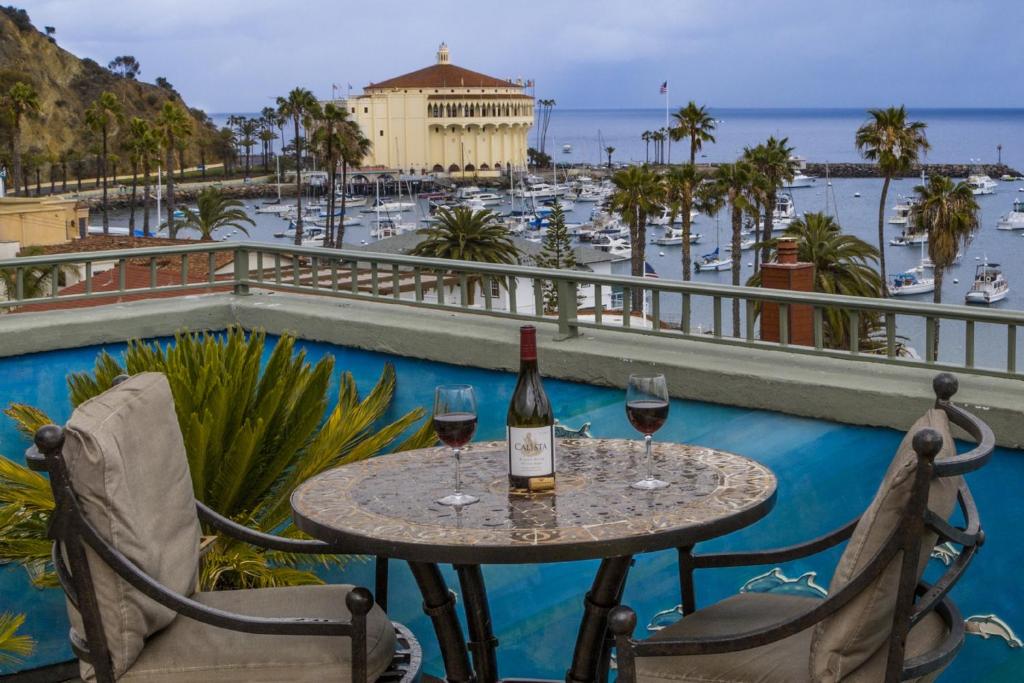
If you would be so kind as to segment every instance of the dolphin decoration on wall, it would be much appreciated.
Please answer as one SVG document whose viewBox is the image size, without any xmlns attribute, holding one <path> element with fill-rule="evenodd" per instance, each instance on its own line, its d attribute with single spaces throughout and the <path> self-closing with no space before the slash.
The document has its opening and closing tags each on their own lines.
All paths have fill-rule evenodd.
<svg viewBox="0 0 1024 683">
<path fill-rule="evenodd" d="M 965 629 L 967 633 L 978 635 L 985 639 L 995 636 L 1003 639 L 1009 647 L 1014 649 L 1021 648 L 1024 644 L 1016 635 L 1010 626 L 996 615 L 990 614 L 986 615 L 972 615 L 965 620 Z"/>
<path fill-rule="evenodd" d="M 575 429 L 559 424 L 556 419 L 554 427 L 554 436 L 557 438 L 593 438 L 590 432 L 591 422 L 584 422 L 579 428 Z"/>
<path fill-rule="evenodd" d="M 807 572 L 796 578 L 790 578 L 785 575 L 780 568 L 776 567 L 766 573 L 751 578 L 740 588 L 740 592 L 752 592 L 794 595 L 823 598 L 827 597 L 828 593 L 826 589 L 815 582 L 816 572 Z"/>
</svg>

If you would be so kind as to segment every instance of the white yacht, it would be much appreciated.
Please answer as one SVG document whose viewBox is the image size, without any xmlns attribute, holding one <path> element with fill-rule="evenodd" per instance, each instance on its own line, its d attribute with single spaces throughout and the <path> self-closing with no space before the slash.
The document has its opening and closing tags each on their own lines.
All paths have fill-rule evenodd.
<svg viewBox="0 0 1024 683">
<path fill-rule="evenodd" d="M 484 192 L 479 187 L 470 185 L 472 186 L 465 186 L 457 188 L 454 194 L 454 198 L 458 200 L 463 200 L 478 196 Z"/>
<path fill-rule="evenodd" d="M 1013 202 L 1013 209 L 998 220 L 997 224 L 997 228 L 1001 230 L 1024 230 L 1024 200 L 1018 199 Z"/>
<path fill-rule="evenodd" d="M 373 213 L 377 212 L 394 213 L 398 213 L 415 210 L 416 206 L 415 202 L 408 201 L 386 200 L 382 200 L 378 203 L 363 209 L 363 213 Z"/>
<path fill-rule="evenodd" d="M 791 196 L 787 193 L 780 193 L 776 199 L 776 205 L 773 211 L 773 229 L 788 227 L 796 217 L 795 204 Z"/>
<path fill-rule="evenodd" d="M 923 244 L 928 242 L 928 234 L 925 230 L 921 232 L 904 232 L 889 241 L 890 246 L 906 246 Z"/>
<path fill-rule="evenodd" d="M 562 150 L 563 154 L 569 154 L 571 153 L 573 148 L 571 144 L 563 144 L 562 146 Z"/>
<path fill-rule="evenodd" d="M 813 186 L 817 179 L 816 177 L 807 175 L 801 172 L 795 174 L 792 180 L 782 186 L 788 189 L 806 188 Z"/>
<path fill-rule="evenodd" d="M 669 225 L 670 221 L 675 224 L 682 224 L 682 216 L 681 212 L 676 214 L 675 219 L 672 220 L 671 210 L 664 207 L 660 215 L 649 216 L 647 221 L 648 225 L 661 226 Z M 691 210 L 690 215 L 691 225 L 700 214 L 695 210 Z"/>
<path fill-rule="evenodd" d="M 986 260 L 983 264 L 977 265 L 975 278 L 971 288 L 965 296 L 966 303 L 983 304 L 990 304 L 1004 299 L 1009 294 L 1009 287 L 1007 279 L 1000 269 L 999 264 L 994 263 L 990 264 Z"/>
<path fill-rule="evenodd" d="M 741 239 L 740 248 L 741 251 L 746 251 L 752 249 L 756 243 L 754 239 L 750 238 L 742 240 Z M 727 245 L 725 250 L 732 251 L 732 245 Z"/>
<path fill-rule="evenodd" d="M 899 201 L 893 206 L 893 214 L 888 220 L 888 224 L 899 225 L 907 225 L 909 221 L 915 203 L 913 199 L 905 199 L 901 197 Z"/>
<path fill-rule="evenodd" d="M 552 185 L 544 183 L 538 183 L 523 191 L 521 196 L 525 198 L 540 199 L 550 199 L 564 195 L 566 191 L 564 187 Z"/>
<path fill-rule="evenodd" d="M 998 183 L 986 174 L 980 173 L 970 174 L 966 181 L 974 195 L 989 195 L 994 193 Z"/>
<path fill-rule="evenodd" d="M 492 192 L 482 192 L 474 196 L 474 198 L 486 205 L 492 205 L 499 204 L 505 200 L 504 196 L 500 194 Z"/>
<path fill-rule="evenodd" d="M 592 242 L 592 246 L 596 249 L 606 252 L 620 260 L 631 258 L 632 252 L 631 248 L 625 239 L 614 237 L 607 235 L 596 235 Z"/>
<path fill-rule="evenodd" d="M 935 288 L 935 282 L 934 278 L 929 278 L 919 277 L 917 273 L 913 271 L 907 271 L 894 276 L 888 286 L 888 290 L 891 296 L 907 296 L 933 292 Z"/>
<path fill-rule="evenodd" d="M 659 246 L 677 246 L 683 243 L 683 230 L 669 227 L 662 236 L 652 241 Z M 690 244 L 698 244 L 702 239 L 702 233 L 691 233 L 689 240 Z"/>
<path fill-rule="evenodd" d="M 281 204 L 264 204 L 254 209 L 255 213 L 260 214 L 274 214 L 281 215 L 289 212 L 294 209 L 294 205 L 288 204 Z"/>
</svg>

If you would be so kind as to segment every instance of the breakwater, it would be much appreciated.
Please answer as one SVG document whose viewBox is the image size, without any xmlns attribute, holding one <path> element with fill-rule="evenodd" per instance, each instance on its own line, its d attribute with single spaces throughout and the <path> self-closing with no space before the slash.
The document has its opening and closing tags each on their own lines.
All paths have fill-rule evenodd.
<svg viewBox="0 0 1024 683">
<path fill-rule="evenodd" d="M 1004 175 L 1020 177 L 1021 173 L 1005 164 L 987 164 L 975 165 L 971 164 L 927 163 L 914 165 L 902 177 L 919 177 L 923 170 L 926 176 L 939 175 L 954 178 L 964 178 L 979 171 L 997 179 Z M 807 162 L 805 173 L 822 177 L 829 176 L 833 178 L 852 178 L 881 177 L 876 164 L 870 163 L 829 163 Z"/>
</svg>

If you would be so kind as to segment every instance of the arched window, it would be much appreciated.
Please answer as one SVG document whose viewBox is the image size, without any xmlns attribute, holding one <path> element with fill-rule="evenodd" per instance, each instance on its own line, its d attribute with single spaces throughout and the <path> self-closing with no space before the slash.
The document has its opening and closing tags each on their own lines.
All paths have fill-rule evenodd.
<svg viewBox="0 0 1024 683">
<path fill-rule="evenodd" d="M 488 164 L 484 163 L 485 164 L 481 164 L 480 169 L 482 171 L 490 170 Z"/>
<path fill-rule="evenodd" d="M 494 168 L 499 171 L 502 169 L 502 163 L 499 161 L 495 163 Z"/>
<path fill-rule="evenodd" d="M 456 164 L 451 164 L 448 169 L 449 174 L 450 173 L 459 172 L 459 166 Z"/>
<path fill-rule="evenodd" d="M 471 163 L 466 165 L 465 169 L 467 172 L 471 172 L 476 170 L 475 166 Z"/>
<path fill-rule="evenodd" d="M 444 167 L 440 164 L 435 164 L 433 167 L 433 172 L 444 172 Z"/>
</svg>

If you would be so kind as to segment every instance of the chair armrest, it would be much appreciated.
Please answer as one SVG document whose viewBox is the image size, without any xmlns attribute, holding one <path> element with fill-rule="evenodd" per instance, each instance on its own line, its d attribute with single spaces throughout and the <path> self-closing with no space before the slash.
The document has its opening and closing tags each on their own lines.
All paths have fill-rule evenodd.
<svg viewBox="0 0 1024 683">
<path fill-rule="evenodd" d="M 699 554 L 693 556 L 693 568 L 713 568 L 772 564 L 791 561 L 812 555 L 837 545 L 850 537 L 860 518 L 859 516 L 841 527 L 817 538 L 800 544 L 779 548 L 757 551 Z"/>
<path fill-rule="evenodd" d="M 297 635 L 314 636 L 344 636 L 355 637 L 359 635 L 359 629 L 365 630 L 365 619 L 373 604 L 373 596 L 364 588 L 354 588 L 346 598 L 346 603 L 353 616 L 351 621 L 302 617 L 260 617 L 234 613 L 208 606 L 173 591 L 149 576 L 120 552 L 105 541 L 77 509 L 77 521 L 82 538 L 110 568 L 131 585 L 156 602 L 186 617 L 221 628 L 236 631 L 257 634 Z"/>
<path fill-rule="evenodd" d="M 863 591 L 885 568 L 896 555 L 900 547 L 898 526 L 891 533 L 863 570 L 847 584 L 809 610 L 792 619 L 736 634 L 710 637 L 700 636 L 651 640 L 634 640 L 631 633 L 636 621 L 635 613 L 626 606 L 615 607 L 608 619 L 620 653 L 625 649 L 631 649 L 633 655 L 647 657 L 716 654 L 745 650 L 775 642 L 805 630 L 836 612 Z"/>
<path fill-rule="evenodd" d="M 219 514 L 200 501 L 196 501 L 197 511 L 201 520 L 217 530 L 233 538 L 259 547 L 283 552 L 309 554 L 344 554 L 344 549 L 320 541 L 310 540 L 290 539 L 254 530 L 237 523 Z"/>
</svg>

